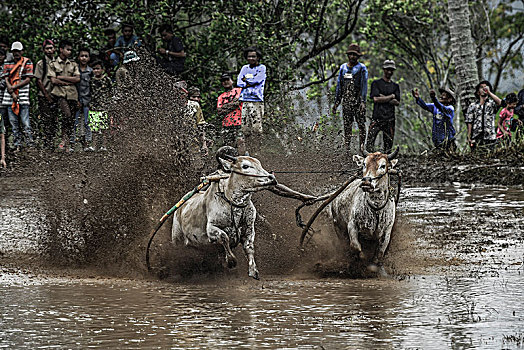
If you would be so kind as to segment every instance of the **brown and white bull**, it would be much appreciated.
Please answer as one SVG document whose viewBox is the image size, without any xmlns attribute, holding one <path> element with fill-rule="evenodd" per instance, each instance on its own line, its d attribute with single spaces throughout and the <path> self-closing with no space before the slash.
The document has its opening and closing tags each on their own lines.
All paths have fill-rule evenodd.
<svg viewBox="0 0 524 350">
<path fill-rule="evenodd" d="M 382 259 L 389 244 L 396 213 L 396 203 L 390 187 L 390 172 L 397 163 L 398 148 L 391 154 L 384 154 L 379 152 L 371 153 L 364 152 L 365 158 L 354 154 L 353 159 L 359 166 L 363 167 L 363 177 L 352 182 L 331 204 L 331 212 L 334 222 L 335 230 L 339 238 L 348 240 L 350 249 L 359 254 L 360 260 L 366 260 L 359 238 L 376 242 L 376 250 L 371 260 L 372 266 L 378 266 L 380 275 L 385 275 L 385 271 L 382 265 Z"/>
<path fill-rule="evenodd" d="M 209 188 L 204 192 L 197 193 L 183 206 L 175 213 L 172 229 L 172 240 L 175 244 L 183 242 L 187 246 L 200 247 L 219 244 L 224 247 L 226 261 L 229 268 L 236 267 L 237 259 L 231 250 L 241 243 L 247 258 L 249 266 L 248 276 L 259 279 L 259 273 L 256 266 L 254 255 L 255 224 L 256 210 L 250 198 L 253 193 L 277 184 L 275 177 L 262 168 L 260 161 L 247 155 L 237 157 L 227 156 L 218 159 L 226 171 L 230 172 L 230 176 L 217 182 L 212 182 Z"/>
</svg>

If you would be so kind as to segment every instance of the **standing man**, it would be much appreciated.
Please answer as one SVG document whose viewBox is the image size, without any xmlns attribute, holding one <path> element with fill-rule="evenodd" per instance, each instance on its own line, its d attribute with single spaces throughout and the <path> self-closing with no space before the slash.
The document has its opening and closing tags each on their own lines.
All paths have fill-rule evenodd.
<svg viewBox="0 0 524 350">
<path fill-rule="evenodd" d="M 472 151 L 476 150 L 478 146 L 486 146 L 490 147 L 494 145 L 496 140 L 495 125 L 495 119 L 498 108 L 501 104 L 501 99 L 491 92 L 492 87 L 489 81 L 485 80 L 476 85 L 475 94 L 477 101 L 473 103 L 469 106 L 465 116 L 465 121 L 467 125 L 467 139 Z"/>
<path fill-rule="evenodd" d="M 74 127 L 74 117 L 77 109 L 78 101 L 78 93 L 75 84 L 80 83 L 80 72 L 77 64 L 69 59 L 72 53 L 72 43 L 67 40 L 62 40 L 59 45 L 59 56 L 50 63 L 48 69 L 48 75 L 53 85 L 51 92 L 52 96 L 57 102 L 62 115 L 62 140 L 61 147 L 68 152 L 73 151 L 72 147 L 66 147 Z"/>
<path fill-rule="evenodd" d="M 218 97 L 217 106 L 218 115 L 224 119 L 222 121 L 224 144 L 228 146 L 232 146 L 238 149 L 241 154 L 245 154 L 245 146 L 243 136 L 241 131 L 242 119 L 241 111 L 242 109 L 242 104 L 239 100 L 242 89 L 233 86 L 233 81 L 231 75 L 228 73 L 223 73 L 220 79 L 222 85 L 225 91 Z"/>
<path fill-rule="evenodd" d="M 159 29 L 162 39 L 166 46 L 165 48 L 159 48 L 158 53 L 163 56 L 158 58 L 158 62 L 160 65 L 167 73 L 179 78 L 184 70 L 185 59 L 186 55 L 182 42 L 179 37 L 174 36 L 172 26 L 164 23 Z"/>
<path fill-rule="evenodd" d="M 42 43 L 42 48 L 44 52 L 44 58 L 36 63 L 35 73 L 36 83 L 39 91 L 38 94 L 38 105 L 43 127 L 43 137 L 44 149 L 53 150 L 54 146 L 54 138 L 56 134 L 56 104 L 51 95 L 51 90 L 53 86 L 48 75 L 48 64 L 54 60 L 55 46 L 52 40 L 47 39 Z"/>
<path fill-rule="evenodd" d="M 248 63 L 242 67 L 237 79 L 237 86 L 243 89 L 239 99 L 242 103 L 241 115 L 243 120 L 242 125 L 242 131 L 246 137 L 253 136 L 260 136 L 263 131 L 264 103 L 264 90 L 266 78 L 266 69 L 265 65 L 261 64 L 262 54 L 258 48 L 254 47 L 249 47 L 244 50 L 244 56 Z"/>
<path fill-rule="evenodd" d="M 26 139 L 26 144 L 31 148 L 34 144 L 29 114 L 30 101 L 29 97 L 30 81 L 33 76 L 33 64 L 29 58 L 23 57 L 23 47 L 22 43 L 17 41 L 12 44 L 11 49 L 13 56 L 13 61 L 5 62 L 3 72 L 5 77 L 6 87 L 3 97 L 2 104 L 7 109 L 10 122 L 12 127 L 14 139 L 14 146 L 18 151 L 21 146 L 22 137 L 20 129 L 19 119 L 24 127 Z"/>
<path fill-rule="evenodd" d="M 359 130 L 359 136 L 360 150 L 363 150 L 366 135 L 365 120 L 367 88 L 368 72 L 366 66 L 357 60 L 362 56 L 360 47 L 357 43 L 352 43 L 347 50 L 348 62 L 341 65 L 337 80 L 335 103 L 331 111 L 335 116 L 338 107 L 342 101 L 342 107 L 344 127 L 344 135 L 346 148 L 349 154 L 352 132 L 353 122 L 356 120 Z"/>
<path fill-rule="evenodd" d="M 391 78 L 396 68 L 394 60 L 385 60 L 383 63 L 383 77 L 372 82 L 370 96 L 373 100 L 374 105 L 372 119 L 367 136 L 366 151 L 373 151 L 376 138 L 379 132 L 382 131 L 384 149 L 384 153 L 388 154 L 392 151 L 395 129 L 395 107 L 399 105 L 400 101 L 400 90 L 399 85 L 393 82 Z"/>
</svg>

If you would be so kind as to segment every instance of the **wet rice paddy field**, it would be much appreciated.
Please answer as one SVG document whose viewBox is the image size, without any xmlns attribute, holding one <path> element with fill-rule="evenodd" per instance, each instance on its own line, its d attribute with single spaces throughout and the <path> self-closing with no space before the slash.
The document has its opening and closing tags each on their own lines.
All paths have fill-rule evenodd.
<svg viewBox="0 0 524 350">
<path fill-rule="evenodd" d="M 55 348 L 80 349 L 92 348 L 161 349 L 241 348 L 280 349 L 524 349 L 524 193 L 521 187 L 498 187 L 457 184 L 404 187 L 398 212 L 399 220 L 393 240 L 406 239 L 410 244 L 393 244 L 386 261 L 391 278 L 327 278 L 311 273 L 262 274 L 262 281 L 255 281 L 242 274 L 178 280 L 159 280 L 145 275 L 140 278 L 117 278 L 88 271 L 54 270 L 48 273 L 36 267 L 41 253 L 40 236 L 46 234 L 45 219 L 40 215 L 38 196 L 29 187 L 19 186 L 13 178 L 1 179 L 0 213 L 0 348 L 16 349 Z"/>
</svg>

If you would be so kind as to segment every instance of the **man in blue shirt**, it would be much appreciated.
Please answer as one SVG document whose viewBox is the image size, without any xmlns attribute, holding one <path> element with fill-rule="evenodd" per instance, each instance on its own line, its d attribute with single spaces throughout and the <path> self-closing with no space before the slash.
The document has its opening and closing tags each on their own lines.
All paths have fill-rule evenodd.
<svg viewBox="0 0 524 350">
<path fill-rule="evenodd" d="M 118 52 L 120 57 L 123 57 L 124 53 L 130 50 L 134 50 L 136 45 L 137 47 L 141 46 L 141 42 L 138 37 L 134 33 L 134 28 L 133 24 L 126 23 L 122 25 L 122 35 L 118 37 L 115 43 L 114 48 Z M 117 64 L 120 61 L 117 56 L 112 58 L 115 59 Z"/>
<path fill-rule="evenodd" d="M 348 62 L 341 65 L 337 81 L 335 103 L 332 109 L 332 113 L 336 115 L 337 108 L 342 101 L 342 107 L 344 126 L 344 134 L 346 149 L 350 153 L 350 147 L 353 122 L 356 120 L 359 130 L 359 134 L 360 152 L 364 148 L 364 144 L 366 136 L 365 119 L 365 115 L 366 109 L 365 104 L 367 92 L 367 88 L 368 72 L 366 66 L 357 60 L 362 56 L 359 44 L 351 44 L 347 50 Z"/>
<path fill-rule="evenodd" d="M 443 148 L 449 150 L 455 150 L 455 136 L 456 132 L 453 125 L 454 111 L 453 105 L 456 103 L 454 94 L 449 88 L 440 88 L 439 91 L 441 93 L 440 100 L 437 100 L 435 90 L 430 90 L 430 96 L 433 103 L 426 104 L 420 97 L 418 89 L 413 89 L 412 94 L 415 99 L 417 104 L 425 110 L 431 112 L 433 116 L 432 137 L 433 144 L 438 148 Z"/>
<path fill-rule="evenodd" d="M 243 66 L 237 78 L 237 86 L 243 89 L 238 100 L 242 102 L 242 131 L 245 136 L 255 134 L 262 135 L 263 127 L 262 121 L 264 114 L 264 89 L 266 78 L 266 67 L 258 62 L 262 57 L 261 52 L 255 47 L 249 47 L 244 50 L 244 56 L 249 63 Z"/>
</svg>

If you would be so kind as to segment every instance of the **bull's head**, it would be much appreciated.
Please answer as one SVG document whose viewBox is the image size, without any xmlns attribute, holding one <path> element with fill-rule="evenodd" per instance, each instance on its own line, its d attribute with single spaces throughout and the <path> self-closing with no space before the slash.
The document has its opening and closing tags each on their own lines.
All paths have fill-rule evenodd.
<svg viewBox="0 0 524 350">
<path fill-rule="evenodd" d="M 360 187 L 366 192 L 374 192 L 378 190 L 378 186 L 381 181 L 387 174 L 398 162 L 397 156 L 399 151 L 398 147 L 392 154 L 384 154 L 379 152 L 373 153 L 368 153 L 367 151 L 363 150 L 364 157 L 358 155 L 354 155 L 353 158 L 357 165 L 363 168 L 363 175 Z"/>
<path fill-rule="evenodd" d="M 240 156 L 236 157 L 225 155 L 224 158 L 219 158 L 220 161 L 225 171 L 232 173 L 231 178 L 234 177 L 234 181 L 245 191 L 252 192 L 264 189 L 269 186 L 273 186 L 277 184 L 275 176 L 266 171 L 262 166 L 259 160 L 255 158 L 247 156 Z"/>
</svg>

